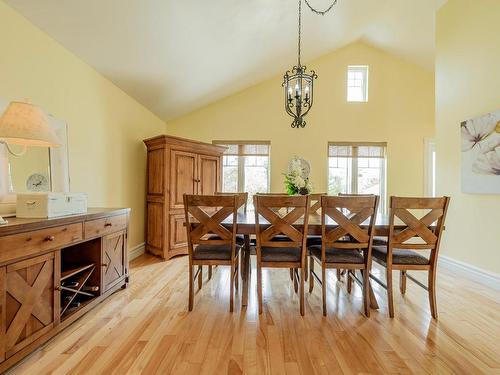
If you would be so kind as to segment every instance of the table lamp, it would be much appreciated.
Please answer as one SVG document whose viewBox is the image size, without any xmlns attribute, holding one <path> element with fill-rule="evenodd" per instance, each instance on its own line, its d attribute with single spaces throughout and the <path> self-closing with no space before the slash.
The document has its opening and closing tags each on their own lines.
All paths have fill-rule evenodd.
<svg viewBox="0 0 500 375">
<path fill-rule="evenodd" d="M 60 141 L 55 133 L 49 126 L 47 118 L 42 109 L 30 103 L 13 101 L 9 105 L 0 118 L 0 198 L 9 193 L 9 171 L 8 152 L 15 156 L 22 156 L 26 151 L 27 147 L 35 146 L 42 147 L 57 147 L 61 145 Z M 18 153 L 14 152 L 10 145 L 19 145 L 23 146 L 22 151 Z M 0 225 L 8 223 L 0 215 Z"/>
</svg>

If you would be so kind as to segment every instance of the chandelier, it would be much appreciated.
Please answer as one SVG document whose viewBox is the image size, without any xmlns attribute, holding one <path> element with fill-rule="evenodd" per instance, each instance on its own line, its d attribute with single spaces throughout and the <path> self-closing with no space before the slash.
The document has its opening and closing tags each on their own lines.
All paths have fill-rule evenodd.
<svg viewBox="0 0 500 375">
<path fill-rule="evenodd" d="M 286 71 L 282 85 L 284 88 L 285 110 L 293 119 L 291 126 L 293 128 L 303 128 L 307 125 L 304 119 L 312 107 L 314 94 L 313 89 L 313 82 L 318 77 L 313 69 L 308 74 L 306 66 L 301 64 L 301 8 L 302 0 L 299 0 L 298 13 L 298 59 L 297 64 L 290 70 Z M 322 15 L 326 14 L 338 1 L 334 0 L 330 6 L 324 11 L 319 11 L 315 9 L 309 4 L 308 0 L 305 0 L 306 4 L 314 13 Z"/>
</svg>

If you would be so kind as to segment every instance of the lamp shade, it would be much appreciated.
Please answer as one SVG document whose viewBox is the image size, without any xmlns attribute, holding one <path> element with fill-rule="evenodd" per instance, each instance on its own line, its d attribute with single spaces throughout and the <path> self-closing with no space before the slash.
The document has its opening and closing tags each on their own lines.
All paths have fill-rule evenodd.
<svg viewBox="0 0 500 375">
<path fill-rule="evenodd" d="M 0 141 L 10 144 L 14 144 L 28 146 L 51 147 L 56 147 L 61 145 L 60 141 L 54 131 L 49 126 L 47 118 L 44 112 L 38 107 L 32 104 L 23 102 L 14 102 L 10 103 L 5 111 L 0 118 Z"/>
</svg>

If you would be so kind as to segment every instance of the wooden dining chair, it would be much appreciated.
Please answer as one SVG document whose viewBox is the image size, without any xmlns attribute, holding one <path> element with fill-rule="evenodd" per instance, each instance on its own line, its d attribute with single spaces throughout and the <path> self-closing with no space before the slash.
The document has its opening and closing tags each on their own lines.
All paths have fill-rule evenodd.
<svg viewBox="0 0 500 375">
<path fill-rule="evenodd" d="M 230 266 L 230 313 L 234 310 L 234 292 L 238 287 L 238 273 L 239 269 L 238 262 L 241 246 L 236 242 L 237 212 L 240 202 L 238 194 L 221 196 L 213 195 L 190 195 L 184 194 L 184 204 L 187 233 L 189 261 L 189 311 L 193 310 L 194 296 L 194 280 L 198 277 L 198 288 L 202 288 L 202 265 Z M 232 225 L 230 230 L 223 226 L 222 222 L 232 215 Z M 197 272 L 194 274 L 194 266 L 198 266 Z"/>
<path fill-rule="evenodd" d="M 414 198 L 390 197 L 389 233 L 387 246 L 373 246 L 373 259 L 386 268 L 386 285 L 372 274 L 371 277 L 382 286 L 387 289 L 389 316 L 394 317 L 392 270 L 400 270 L 400 290 L 403 295 L 406 291 L 406 284 L 407 278 L 428 291 L 429 302 L 431 314 L 434 319 L 438 318 L 436 299 L 436 269 L 440 242 L 450 198 L 446 197 L 430 198 Z M 428 281 L 427 286 L 408 274 L 408 270 L 422 270 L 428 272 Z M 430 251 L 429 257 L 420 253 L 425 250 Z M 400 221 L 404 224 L 394 224 L 396 220 Z"/>
<path fill-rule="evenodd" d="M 228 192 L 216 192 L 213 194 L 221 196 L 227 196 L 238 195 L 238 210 L 243 207 L 243 210 L 246 214 L 247 210 L 248 196 L 248 192 L 240 192 L 236 193 Z"/>
<path fill-rule="evenodd" d="M 306 250 L 306 237 L 308 225 L 310 201 L 310 196 L 293 196 L 281 195 L 277 196 L 263 195 L 254 195 L 256 235 L 257 279 L 259 314 L 262 313 L 262 267 L 279 268 L 288 268 L 293 270 L 293 277 L 295 292 L 298 288 L 300 303 L 300 314 L 304 316 L 304 282 Z M 273 240 L 278 236 L 282 236 L 280 241 Z M 261 227 L 261 224 L 270 224 L 265 226 Z"/>
<path fill-rule="evenodd" d="M 238 212 L 242 207 L 245 215 L 247 211 L 248 192 L 235 193 L 225 192 L 216 192 L 213 194 L 220 196 L 229 196 L 238 195 Z M 236 243 L 242 247 L 245 246 L 245 239 L 244 235 L 238 234 L 236 236 Z M 211 280 L 213 272 L 213 266 L 209 264 L 208 269 L 208 280 Z M 240 269 L 243 269 L 243 257 L 240 257 Z M 218 235 L 212 235 L 210 239 L 218 239 Z M 240 273 L 242 278 L 244 273 Z"/>
<path fill-rule="evenodd" d="M 386 237 L 378 236 L 374 236 L 373 241 L 373 246 L 378 245 L 383 245 L 387 243 Z M 338 196 L 355 196 L 353 197 L 360 196 L 374 196 L 374 194 L 366 194 L 342 193 L 338 193 Z M 342 280 L 342 276 L 344 276 L 346 272 L 346 270 L 337 269 L 337 278 L 339 281 Z M 350 279 L 347 279 L 348 283 L 350 282 Z"/>
<path fill-rule="evenodd" d="M 322 286 L 323 315 L 327 315 L 326 298 L 327 282 L 326 269 L 347 269 L 348 287 L 348 293 L 351 291 L 352 280 L 358 281 L 362 286 L 363 290 L 364 312 L 366 316 L 370 316 L 370 305 L 369 272 L 371 265 L 371 253 L 377 209 L 379 200 L 379 196 L 323 196 L 321 200 L 322 212 L 321 218 L 322 226 L 322 244 L 309 246 L 310 259 L 309 264 L 309 292 L 313 291 L 315 277 Z M 322 273 L 321 280 L 314 270 L 314 264 L 315 260 L 321 265 Z M 354 274 L 355 270 L 361 270 L 363 277 L 362 281 Z M 332 227 L 328 220 L 333 221 L 336 225 Z"/>
</svg>

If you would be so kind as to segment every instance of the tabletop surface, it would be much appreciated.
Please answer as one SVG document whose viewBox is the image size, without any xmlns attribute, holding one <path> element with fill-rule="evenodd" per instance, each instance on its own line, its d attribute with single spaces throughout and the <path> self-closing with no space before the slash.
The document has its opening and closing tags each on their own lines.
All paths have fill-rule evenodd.
<svg viewBox="0 0 500 375">
<path fill-rule="evenodd" d="M 246 213 L 242 212 L 238 212 L 237 218 L 237 222 L 238 226 L 255 226 L 255 211 L 247 211 Z M 377 215 L 375 226 L 378 227 L 389 227 L 389 215 L 381 215 Z M 321 226 L 321 214 L 310 214 L 308 226 Z M 233 220 L 232 215 L 221 222 L 226 225 L 231 225 Z M 260 215 L 259 224 L 266 225 L 270 223 Z M 327 225 L 336 225 L 335 221 L 328 217 L 327 218 Z M 297 225 L 301 225 L 303 221 L 303 218 L 297 221 Z M 369 220 L 366 220 L 362 225 L 369 225 Z"/>
</svg>

